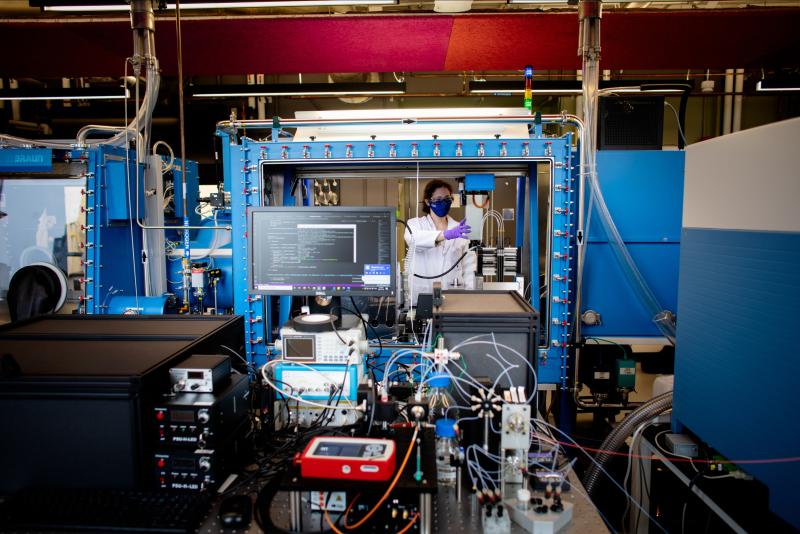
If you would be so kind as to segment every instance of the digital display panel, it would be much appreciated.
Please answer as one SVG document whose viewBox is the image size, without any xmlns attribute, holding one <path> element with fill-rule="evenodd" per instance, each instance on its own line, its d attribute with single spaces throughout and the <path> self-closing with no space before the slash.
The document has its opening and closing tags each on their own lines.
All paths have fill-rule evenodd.
<svg viewBox="0 0 800 534">
<path fill-rule="evenodd" d="M 284 337 L 284 358 L 288 360 L 315 360 L 315 337 Z"/>
<path fill-rule="evenodd" d="M 361 458 L 380 457 L 385 453 L 387 445 L 379 443 L 357 443 L 334 441 L 331 442 L 323 441 L 315 448 L 314 455 L 318 456 L 341 457 L 350 457 Z"/>
<path fill-rule="evenodd" d="M 309 207 L 268 207 L 252 209 L 249 214 L 250 270 L 250 290 L 255 293 L 305 296 L 320 295 L 341 296 L 353 295 L 392 296 L 395 291 L 396 241 L 395 214 L 391 208 Z"/>
<path fill-rule="evenodd" d="M 192 410 L 170 410 L 170 419 L 172 422 L 183 423 L 191 423 L 195 422 L 195 412 Z"/>
</svg>

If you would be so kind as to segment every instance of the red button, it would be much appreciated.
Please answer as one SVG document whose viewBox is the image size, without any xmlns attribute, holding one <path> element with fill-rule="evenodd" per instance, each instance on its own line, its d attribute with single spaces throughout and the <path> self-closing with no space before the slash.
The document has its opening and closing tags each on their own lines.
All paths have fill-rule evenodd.
<svg viewBox="0 0 800 534">
<path fill-rule="evenodd" d="M 164 420 L 165 416 L 165 415 L 164 411 L 157 411 L 156 414 L 156 418 L 159 422 L 160 421 Z"/>
<path fill-rule="evenodd" d="M 164 468 L 166 463 L 164 458 L 159 458 L 157 461 L 157 466 L 160 468 Z"/>
</svg>

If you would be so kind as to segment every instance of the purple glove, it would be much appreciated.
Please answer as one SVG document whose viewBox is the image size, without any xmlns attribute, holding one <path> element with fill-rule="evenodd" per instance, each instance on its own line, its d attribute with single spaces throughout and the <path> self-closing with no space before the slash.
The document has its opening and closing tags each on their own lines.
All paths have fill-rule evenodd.
<svg viewBox="0 0 800 534">
<path fill-rule="evenodd" d="M 450 240 L 459 238 L 463 238 L 468 239 L 468 235 L 471 231 L 471 227 L 467 225 L 465 219 L 460 221 L 458 225 L 454 227 L 444 231 L 442 234 L 446 240 Z"/>
</svg>

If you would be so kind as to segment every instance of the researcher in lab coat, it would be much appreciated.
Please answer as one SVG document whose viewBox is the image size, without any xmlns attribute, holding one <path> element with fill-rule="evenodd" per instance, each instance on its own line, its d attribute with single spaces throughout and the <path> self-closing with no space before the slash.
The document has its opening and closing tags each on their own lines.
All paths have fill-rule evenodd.
<svg viewBox="0 0 800 534">
<path fill-rule="evenodd" d="M 452 187 L 448 183 L 441 180 L 432 180 L 426 184 L 421 203 L 421 209 L 426 215 L 408 220 L 404 237 L 408 247 L 406 259 L 409 293 L 415 305 L 419 293 L 431 293 L 433 282 L 441 280 L 443 289 L 474 289 L 475 281 L 475 271 L 477 263 L 475 253 L 471 251 L 459 262 L 459 260 L 469 248 L 468 235 L 472 229 L 463 220 L 459 222 L 448 216 L 453 199 Z M 452 267 L 458 261 L 458 265 L 443 276 L 435 279 L 420 278 L 412 275 L 432 276 L 443 273 Z"/>
</svg>

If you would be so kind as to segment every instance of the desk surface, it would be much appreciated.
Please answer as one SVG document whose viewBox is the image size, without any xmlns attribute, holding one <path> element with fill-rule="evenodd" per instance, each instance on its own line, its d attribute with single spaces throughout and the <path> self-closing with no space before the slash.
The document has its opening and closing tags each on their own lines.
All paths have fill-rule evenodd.
<svg viewBox="0 0 800 534">
<path fill-rule="evenodd" d="M 439 488 L 434 507 L 434 532 L 444 534 L 467 534 L 481 531 L 480 513 L 465 491 L 461 503 L 457 502 L 454 488 Z M 562 499 L 574 503 L 573 519 L 568 526 L 560 532 L 564 534 L 605 534 L 609 531 L 593 505 L 589 502 L 582 485 L 576 476 L 571 473 L 569 478 L 573 489 L 563 494 Z M 288 529 L 289 515 L 288 494 L 280 493 L 273 504 L 273 519 L 275 524 Z M 218 502 L 206 518 L 197 532 L 201 534 L 216 534 L 222 531 L 217 519 Z M 319 525 L 319 514 L 310 512 L 307 504 L 304 500 L 304 525 Z M 253 520 L 248 530 L 224 530 L 226 534 L 246 533 L 251 534 L 261 534 L 261 530 Z M 525 533 L 525 530 L 512 522 L 511 534 Z"/>
</svg>

